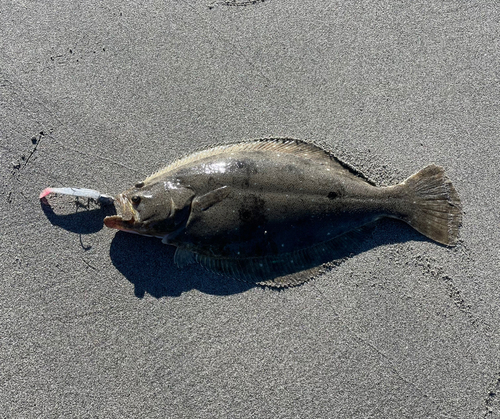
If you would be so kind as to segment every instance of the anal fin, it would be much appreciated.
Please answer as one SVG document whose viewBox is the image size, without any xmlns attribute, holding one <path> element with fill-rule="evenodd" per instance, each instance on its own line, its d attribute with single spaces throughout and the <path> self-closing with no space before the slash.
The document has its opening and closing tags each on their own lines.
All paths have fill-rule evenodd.
<svg viewBox="0 0 500 419">
<path fill-rule="evenodd" d="M 207 269 L 213 272 L 244 281 L 266 286 L 279 288 L 299 285 L 318 275 L 324 268 L 325 263 L 344 259 L 356 250 L 357 246 L 373 229 L 373 224 L 369 224 L 325 242 L 300 250 L 275 256 L 238 259 L 212 257 L 200 254 L 193 254 L 194 259 Z"/>
</svg>

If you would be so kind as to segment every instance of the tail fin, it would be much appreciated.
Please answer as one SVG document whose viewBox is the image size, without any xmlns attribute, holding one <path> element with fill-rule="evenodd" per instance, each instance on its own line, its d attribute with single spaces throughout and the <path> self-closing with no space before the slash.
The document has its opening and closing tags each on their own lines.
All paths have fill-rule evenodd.
<svg viewBox="0 0 500 419">
<path fill-rule="evenodd" d="M 412 204 L 412 209 L 405 220 L 418 231 L 431 239 L 443 244 L 451 246 L 456 244 L 458 237 L 458 231 L 461 224 L 462 215 L 460 199 L 454 187 L 444 173 L 444 168 L 434 165 L 430 165 L 408 178 L 403 184 L 407 197 Z"/>
</svg>

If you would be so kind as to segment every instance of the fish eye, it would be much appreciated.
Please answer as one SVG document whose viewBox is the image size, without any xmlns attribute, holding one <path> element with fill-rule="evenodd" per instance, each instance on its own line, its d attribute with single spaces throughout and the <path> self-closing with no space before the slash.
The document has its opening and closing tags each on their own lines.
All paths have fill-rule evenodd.
<svg viewBox="0 0 500 419">
<path fill-rule="evenodd" d="M 135 204 L 138 205 L 140 203 L 141 199 L 141 197 L 137 195 L 135 195 L 131 197 L 131 201 Z"/>
<path fill-rule="evenodd" d="M 136 189 L 137 188 L 142 188 L 144 186 L 144 182 L 142 181 L 135 184 Z"/>
</svg>

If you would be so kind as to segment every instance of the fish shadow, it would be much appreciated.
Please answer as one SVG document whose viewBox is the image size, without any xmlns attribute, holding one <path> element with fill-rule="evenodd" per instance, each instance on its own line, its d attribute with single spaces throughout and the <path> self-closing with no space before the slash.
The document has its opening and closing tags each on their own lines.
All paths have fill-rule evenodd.
<svg viewBox="0 0 500 419">
<path fill-rule="evenodd" d="M 225 296 L 244 292 L 260 285 L 239 281 L 209 272 L 199 265 L 195 264 L 179 269 L 174 263 L 175 247 L 162 244 L 159 239 L 140 236 L 122 232 L 117 232 L 111 244 L 110 255 L 113 264 L 134 286 L 134 293 L 139 298 L 143 298 L 146 292 L 157 299 L 167 296 L 179 296 L 183 293 L 195 289 L 208 294 Z M 365 239 L 358 243 L 353 243 L 353 249 L 344 257 L 352 257 L 380 246 L 411 241 L 430 241 L 402 222 L 382 219 L 378 221 L 375 225 L 372 233 L 367 234 Z M 336 270 L 335 266 L 329 270 Z M 274 288 L 278 291 L 283 289 Z"/>
<path fill-rule="evenodd" d="M 111 242 L 110 255 L 113 264 L 134 286 L 134 293 L 139 298 L 143 298 L 146 292 L 157 299 L 167 296 L 179 296 L 183 293 L 196 288 L 203 293 L 223 296 L 241 293 L 256 286 L 255 284 L 241 282 L 211 273 L 197 265 L 192 265 L 179 269 L 174 263 L 175 247 L 163 244 L 159 239 L 131 234 L 119 231 Z"/>
</svg>

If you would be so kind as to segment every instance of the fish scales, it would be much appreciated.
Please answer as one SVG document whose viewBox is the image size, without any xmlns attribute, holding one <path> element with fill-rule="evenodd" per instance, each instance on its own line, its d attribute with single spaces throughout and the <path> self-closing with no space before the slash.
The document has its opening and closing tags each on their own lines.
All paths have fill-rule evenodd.
<svg viewBox="0 0 500 419">
<path fill-rule="evenodd" d="M 205 248 L 204 252 L 222 257 L 254 257 L 291 252 L 337 236 L 369 222 L 377 213 L 377 204 L 374 200 L 371 210 L 367 204 L 365 213 L 348 209 L 354 205 L 353 201 L 363 196 L 375 198 L 372 187 L 330 160 L 324 159 L 310 160 L 308 156 L 263 152 L 236 152 L 231 156 L 221 155 L 191 163 L 189 167 L 178 171 L 175 178 L 182 184 L 189 185 L 202 195 L 214 189 L 225 187 L 229 189 L 223 205 L 215 205 L 208 210 L 191 214 L 186 227 L 171 243 L 180 246 L 187 244 L 198 252 Z M 356 190 L 356 195 L 349 191 Z"/>
<path fill-rule="evenodd" d="M 198 152 L 177 161 L 116 197 L 119 215 L 107 217 L 104 222 L 108 227 L 162 238 L 164 243 L 176 246 L 175 261 L 180 267 L 196 261 L 210 270 L 240 279 L 277 287 L 296 285 L 315 275 L 323 263 L 345 256 L 364 237 L 375 221 L 382 217 L 391 217 L 403 220 L 428 237 L 446 245 L 452 245 L 456 242 L 461 221 L 461 209 L 458 195 L 440 167 L 433 165 L 427 167 L 400 184 L 388 187 L 377 187 L 327 151 L 313 144 L 293 139 L 264 139 L 219 146 Z"/>
</svg>

